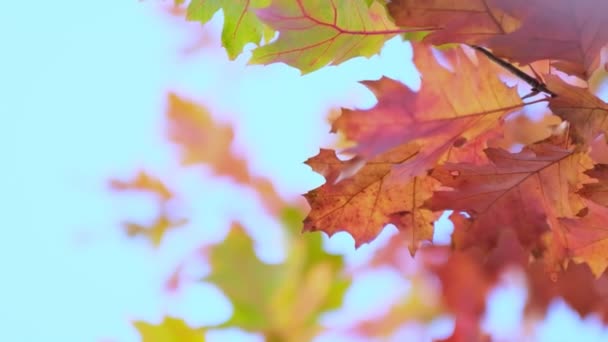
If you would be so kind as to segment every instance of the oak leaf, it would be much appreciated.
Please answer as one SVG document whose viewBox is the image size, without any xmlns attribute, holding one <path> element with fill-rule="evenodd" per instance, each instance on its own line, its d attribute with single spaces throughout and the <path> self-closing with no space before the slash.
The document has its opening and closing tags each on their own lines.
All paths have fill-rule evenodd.
<svg viewBox="0 0 608 342">
<path fill-rule="evenodd" d="M 282 62 L 298 68 L 304 73 L 312 72 L 329 64 L 338 64 L 352 58 L 360 56 L 369 57 L 379 52 L 385 42 L 396 35 L 406 31 L 397 28 L 388 17 L 384 6 L 378 2 L 371 2 L 367 0 L 329 0 L 325 2 L 320 2 L 316 0 L 274 0 L 270 6 L 257 10 L 257 15 L 267 24 L 280 33 L 277 40 L 254 50 L 250 62 L 257 64 L 266 64 L 274 62 Z"/>
<path fill-rule="evenodd" d="M 234 136 L 233 128 L 228 125 L 216 123 L 211 115 L 204 107 L 191 101 L 184 99 L 171 92 L 168 96 L 168 105 L 166 114 L 168 126 L 168 138 L 181 148 L 182 154 L 181 160 L 184 165 L 191 165 L 205 162 L 215 169 L 218 174 L 226 174 L 232 176 L 237 182 L 247 182 L 250 178 L 245 160 L 234 155 L 231 149 Z"/>
<path fill-rule="evenodd" d="M 433 27 L 439 30 L 429 34 L 424 40 L 432 44 L 459 43 L 482 45 L 489 47 L 498 56 L 526 65 L 535 61 L 549 59 L 556 60 L 555 66 L 568 73 L 587 79 L 599 67 L 600 51 L 608 42 L 608 23 L 603 16 L 608 10 L 608 3 L 591 0 L 576 1 L 564 0 L 478 0 L 456 2 L 448 0 L 429 1 L 421 0 L 394 0 L 387 6 L 398 27 Z"/>
<path fill-rule="evenodd" d="M 499 147 L 507 150 L 518 144 L 525 146 L 530 145 L 545 140 L 558 130 L 559 125 L 562 121 L 559 117 L 550 113 L 545 113 L 540 119 L 532 119 L 521 112 L 520 114 L 508 117 L 502 127 L 503 137 L 495 140 L 492 147 Z"/>
<path fill-rule="evenodd" d="M 416 93 L 399 82 L 386 78 L 375 81 L 362 82 L 377 96 L 378 104 L 369 110 L 350 110 L 344 109 L 342 115 L 334 122 L 332 130 L 341 132 L 350 140 L 358 145 L 348 150 L 369 159 L 399 145 L 415 142 L 422 146 L 418 155 L 400 166 L 400 173 L 405 178 L 422 174 L 428 169 L 432 168 L 451 147 L 460 140 L 471 141 L 497 125 L 504 116 L 521 108 L 523 104 L 515 89 L 506 86 L 495 74 L 496 66 L 485 58 L 478 58 L 476 63 L 460 49 L 453 49 L 446 52 L 443 59 L 451 65 L 452 70 L 445 67 L 434 57 L 431 48 L 418 44 L 414 46 L 414 62 L 423 76 L 420 90 Z"/>
<path fill-rule="evenodd" d="M 338 159 L 334 151 L 322 149 L 317 156 L 310 158 L 306 163 L 326 178 L 326 183 L 304 195 L 311 207 L 311 211 L 304 222 L 304 231 L 324 231 L 330 236 L 339 231 L 348 231 L 353 237 L 357 247 L 374 239 L 387 223 L 394 223 L 400 230 L 411 232 L 410 253 L 414 252 L 421 241 L 432 239 L 433 228 L 432 222 L 437 217 L 428 210 L 419 208 L 430 195 L 434 185 L 434 180 L 423 177 L 417 177 L 408 182 L 394 182 L 388 179 L 394 166 L 416 156 L 418 145 L 404 145 L 380 155 L 366 162 L 353 177 L 340 179 L 345 170 L 350 167 L 350 162 Z"/>
<path fill-rule="evenodd" d="M 181 159 L 183 165 L 205 164 L 212 168 L 218 176 L 228 176 L 237 183 L 252 187 L 258 193 L 267 209 L 273 213 L 278 213 L 286 204 L 274 187 L 273 183 L 265 177 L 259 177 L 251 174 L 246 159 L 236 154 L 232 149 L 234 138 L 234 131 L 230 125 L 217 123 L 206 108 L 192 101 L 180 97 L 171 92 L 168 97 L 167 118 L 167 131 L 169 139 L 177 145 L 182 154 Z"/>
<path fill-rule="evenodd" d="M 434 45 L 439 45 L 447 43 L 464 43 L 477 44 L 486 40 L 488 36 L 504 34 L 516 30 L 521 24 L 519 20 L 510 16 L 498 8 L 490 5 L 496 1 L 476 0 L 463 1 L 441 0 L 393 0 L 386 7 L 398 26 L 407 27 L 431 27 L 439 29 L 429 33 L 423 40 Z"/>
<path fill-rule="evenodd" d="M 534 262 L 526 268 L 528 283 L 528 302 L 526 305 L 526 312 L 531 314 L 544 316 L 547 310 L 556 299 L 562 299 L 582 317 L 585 317 L 592 313 L 599 314 L 604 323 L 608 322 L 608 294 L 605 289 L 608 288 L 608 277 L 605 273 L 598 279 L 591 271 L 587 264 L 582 264 L 570 263 L 567 268 L 561 272 L 557 278 L 552 278 L 544 271 L 545 265 L 540 262 Z"/>
<path fill-rule="evenodd" d="M 547 59 L 556 60 L 552 65 L 567 73 L 587 80 L 600 65 L 600 51 L 608 42 L 608 23 L 605 19 L 605 13 L 608 13 L 608 3 L 591 0 L 572 1 L 568 0 L 501 0 L 496 2 L 497 7 L 518 18 L 522 21 L 522 25 L 516 30 L 505 35 L 491 37 L 486 44 L 498 55 L 525 65 L 540 60 Z"/>
<path fill-rule="evenodd" d="M 590 177 L 596 180 L 596 182 L 585 184 L 579 192 L 581 195 L 601 205 L 608 207 L 608 165 L 597 164 L 593 169 L 587 171 L 586 174 Z"/>
<path fill-rule="evenodd" d="M 586 203 L 588 211 L 584 217 L 580 218 L 560 218 L 560 221 L 565 230 L 566 242 L 566 247 L 574 261 L 587 263 L 595 276 L 599 278 L 604 272 L 608 266 L 608 208 L 588 200 Z"/>
<path fill-rule="evenodd" d="M 501 230 L 510 229 L 515 231 L 520 242 L 527 250 L 544 247 L 540 239 L 543 232 L 552 229 L 561 238 L 557 217 L 573 217 L 586 206 L 583 201 L 575 192 L 590 180 L 583 172 L 592 167 L 587 155 L 544 143 L 528 147 L 518 154 L 512 154 L 504 150 L 490 148 L 485 151 L 492 163 L 483 165 L 476 165 L 468 163 L 454 164 L 447 164 L 435 169 L 431 175 L 440 181 L 443 185 L 453 190 L 436 191 L 428 203 L 430 209 L 437 210 L 452 209 L 469 213 L 467 233 L 480 241 L 495 242 Z M 563 243 L 562 238 L 554 243 Z"/>
<path fill-rule="evenodd" d="M 229 59 L 235 59 L 243 50 L 244 46 L 248 43 L 260 44 L 262 40 L 268 41 L 273 37 L 274 32 L 258 18 L 255 11 L 270 5 L 270 0 L 192 0 L 188 6 L 186 19 L 193 21 L 197 21 L 203 24 L 207 23 L 217 11 L 222 10 L 224 17 L 224 21 L 222 33 L 222 43 L 228 53 Z"/>
<path fill-rule="evenodd" d="M 570 123 L 570 130 L 575 142 L 579 144 L 591 144 L 598 134 L 603 133 L 608 133 L 608 104 L 598 98 L 590 92 L 588 88 L 584 88 L 572 85 L 565 82 L 557 76 L 550 75 L 546 75 L 546 81 L 549 88 L 559 95 L 549 100 L 549 106 L 553 113 Z"/>
</svg>

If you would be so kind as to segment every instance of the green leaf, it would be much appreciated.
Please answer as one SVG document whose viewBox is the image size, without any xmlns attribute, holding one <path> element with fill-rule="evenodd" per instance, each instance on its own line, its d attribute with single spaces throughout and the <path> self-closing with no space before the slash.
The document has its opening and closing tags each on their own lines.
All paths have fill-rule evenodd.
<svg viewBox="0 0 608 342">
<path fill-rule="evenodd" d="M 269 325 L 272 318 L 267 304 L 271 299 L 280 283 L 283 268 L 279 265 L 269 265 L 262 262 L 256 257 L 251 239 L 239 225 L 234 225 L 224 242 L 214 247 L 210 253 L 210 261 L 212 268 L 212 273 L 205 279 L 215 284 L 229 297 L 235 307 L 234 315 L 226 325 L 235 325 L 248 330 L 256 330 Z"/>
<path fill-rule="evenodd" d="M 304 215 L 297 209 L 289 208 L 284 210 L 281 220 L 287 232 L 287 245 L 288 255 L 284 263 L 273 265 L 266 264 L 258 259 L 253 248 L 253 242 L 241 226 L 235 223 L 224 242 L 211 248 L 209 255 L 212 273 L 204 279 L 218 286 L 233 303 L 234 313 L 230 320 L 221 326 L 234 326 L 250 331 L 261 332 L 278 340 L 303 341 L 310 340 L 320 329 L 318 322 L 320 313 L 340 306 L 345 292 L 350 285 L 350 280 L 342 274 L 343 262 L 342 257 L 327 254 L 322 248 L 322 237 L 317 234 L 303 236 L 300 232 Z"/>
<path fill-rule="evenodd" d="M 256 64 L 267 64 L 275 62 L 283 62 L 299 69 L 304 73 L 312 72 L 329 64 L 335 65 L 358 56 L 369 57 L 379 52 L 385 41 L 404 31 L 397 28 L 387 15 L 385 7 L 377 1 L 361 0 L 274 0 L 270 6 L 257 11 L 258 17 L 280 33 L 279 37 L 275 42 L 255 49 L 250 62 Z"/>
<path fill-rule="evenodd" d="M 266 41 L 273 37 L 274 32 L 258 19 L 255 13 L 256 9 L 264 8 L 270 4 L 270 0 L 192 0 L 189 5 L 187 11 L 187 19 L 193 21 L 198 21 L 204 24 L 209 21 L 218 10 L 222 9 L 224 14 L 224 24 L 222 34 L 222 42 L 227 51 L 229 58 L 233 61 L 243 50 L 244 46 L 248 43 L 252 43 L 259 44 L 263 39 Z"/>
<path fill-rule="evenodd" d="M 205 330 L 201 328 L 193 328 L 188 326 L 183 320 L 170 317 L 165 317 L 163 321 L 160 324 L 156 325 L 141 321 L 137 321 L 133 323 L 136 328 L 139 332 L 143 342 L 205 342 Z"/>
</svg>

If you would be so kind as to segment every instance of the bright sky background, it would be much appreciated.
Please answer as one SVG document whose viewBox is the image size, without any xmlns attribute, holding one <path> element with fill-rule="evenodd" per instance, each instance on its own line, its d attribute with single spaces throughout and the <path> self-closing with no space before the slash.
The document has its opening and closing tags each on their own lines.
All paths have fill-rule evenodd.
<svg viewBox="0 0 608 342">
<path fill-rule="evenodd" d="M 331 142 L 325 118 L 328 108 L 343 106 L 372 106 L 375 98 L 355 81 L 379 78 L 382 74 L 399 79 L 414 88 L 420 86 L 416 72 L 407 61 L 411 57 L 408 45 L 395 40 L 388 43 L 380 58 L 358 59 L 302 77 L 297 71 L 281 65 L 246 67 L 247 54 L 230 63 L 217 43 L 219 15 L 207 31 L 210 49 L 188 55 L 183 53 L 204 31 L 195 24 L 186 24 L 161 12 L 157 2 L 119 1 L 86 2 L 72 0 L 52 2 L 6 2 L 0 12 L 0 138 L 3 237 L 0 243 L 0 325 L 4 341 L 98 341 L 104 338 L 127 342 L 140 340 L 130 321 L 134 319 L 158 321 L 165 312 L 186 318 L 192 324 L 217 324 L 230 317 L 230 304 L 216 288 L 202 284 L 192 285 L 173 298 L 162 293 L 162 284 L 175 266 L 201 242 L 222 240 L 231 219 L 239 219 L 254 229 L 260 257 L 268 261 L 280 261 L 285 252 L 277 247 L 277 223 L 263 214 L 251 195 L 223 180 L 200 176 L 201 170 L 178 170 L 170 146 L 165 142 L 162 118 L 166 94 L 170 89 L 205 104 L 224 121 L 234 123 L 236 131 L 235 149 L 249 157 L 254 173 L 270 176 L 285 196 L 295 196 L 320 184 L 320 178 L 301 162 Z M 168 236 L 160 250 L 153 250 L 144 242 L 125 239 L 117 223 L 126 217 L 146 221 L 155 207 L 148 197 L 116 196 L 107 191 L 106 182 L 109 177 L 129 177 L 141 167 L 167 178 L 185 195 L 190 206 L 185 214 L 192 216 L 192 224 L 206 229 L 188 229 Z M 382 310 L 408 286 L 394 273 L 382 271 L 362 275 L 348 295 L 344 311 L 327 317 L 328 324 L 339 326 L 372 310 Z M 537 329 L 536 341 L 608 341 L 608 333 L 594 317 L 583 321 L 562 303 L 557 302 L 544 324 Z M 488 312 L 487 329 L 508 340 L 519 326 L 525 293 L 520 287 L 517 275 L 507 277 L 493 295 Z M 330 250 L 345 253 L 351 265 L 360 263 L 394 231 L 388 230 L 373 244 L 352 252 L 353 240 L 345 234 L 338 234 L 327 243 Z M 210 341 L 260 341 L 259 337 L 232 330 L 210 334 Z M 408 337 L 424 340 L 429 334 L 412 329 L 395 336 L 395 341 Z M 429 330 L 439 335 L 449 333 L 450 322 L 442 321 Z M 338 336 L 328 335 L 318 341 L 340 341 Z"/>
</svg>

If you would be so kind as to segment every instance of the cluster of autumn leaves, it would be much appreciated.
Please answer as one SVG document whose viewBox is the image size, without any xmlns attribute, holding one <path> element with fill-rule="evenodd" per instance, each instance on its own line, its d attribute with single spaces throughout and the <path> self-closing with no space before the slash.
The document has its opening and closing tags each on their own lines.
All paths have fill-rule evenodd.
<svg viewBox="0 0 608 342">
<path fill-rule="evenodd" d="M 543 312 L 554 297 L 562 297 L 581 314 L 599 312 L 608 319 L 608 299 L 604 292 L 608 262 L 608 152 L 605 136 L 608 125 L 608 105 L 592 92 L 604 75 L 602 50 L 608 42 L 608 3 L 589 0 L 465 0 L 461 1 L 391 0 L 329 0 L 326 7 L 313 0 L 191 1 L 187 9 L 187 18 L 204 23 L 221 7 L 224 14 L 223 43 L 231 59 L 239 55 L 246 43 L 256 43 L 250 62 L 260 64 L 284 62 L 306 73 L 359 56 L 370 56 L 378 53 L 386 40 L 400 34 L 412 41 L 413 61 L 421 75 L 421 86 L 417 92 L 390 78 L 362 82 L 377 97 L 377 105 L 367 110 L 345 109 L 332 125 L 332 131 L 342 134 L 352 145 L 344 151 L 324 149 L 305 163 L 326 178 L 326 183 L 304 195 L 311 209 L 303 222 L 304 231 L 323 231 L 330 235 L 343 230 L 351 234 L 357 246 L 372 241 L 388 223 L 393 224 L 401 231 L 397 238 L 442 281 L 443 306 L 457 319 L 452 341 L 476 341 L 482 339 L 479 323 L 484 312 L 486 295 L 503 271 L 516 266 L 526 274 L 529 290 L 529 310 Z M 172 140 L 197 148 L 184 152 L 184 161 L 210 162 L 216 152 L 205 151 L 208 140 L 225 144 L 221 133 L 196 131 L 202 124 L 190 118 L 173 123 Z M 467 45 L 479 45 L 545 84 L 554 97 L 542 92 L 523 99 L 530 89 L 522 80 Z M 450 210 L 454 230 L 450 247 L 431 246 L 434 223 L 443 211 Z M 233 176 L 244 183 L 260 185 L 264 182 L 246 174 Z M 282 208 L 280 199 L 267 190 L 269 207 Z M 391 248 L 383 260 L 395 263 L 398 248 Z M 186 106 L 175 97 L 170 98 L 175 104 Z M 280 321 L 271 329 L 277 329 L 287 323 Z M 269 298 L 255 305 L 268 305 Z M 225 166 L 240 162 L 232 159 Z M 317 239 L 308 235 L 298 239 Z"/>
<path fill-rule="evenodd" d="M 242 187 L 253 190 L 265 212 L 275 217 L 284 230 L 287 255 L 282 263 L 268 264 L 260 260 L 254 248 L 254 242 L 247 232 L 251 229 L 240 222 L 233 222 L 225 239 L 217 244 L 202 244 L 177 265 L 162 286 L 169 297 L 191 283 L 203 282 L 215 285 L 231 302 L 234 310 L 229 320 L 217 325 L 191 326 L 181 317 L 166 316 L 159 322 L 134 321 L 134 325 L 144 342 L 185 341 L 204 341 L 208 333 L 234 327 L 262 335 L 268 341 L 309 341 L 328 330 L 321 322 L 322 314 L 340 308 L 347 290 L 351 287 L 354 273 L 388 266 L 405 268 L 400 272 L 412 282 L 411 290 L 397 300 L 389 312 L 379 317 L 371 317 L 343 328 L 345 332 L 371 337 L 389 336 L 399 328 L 404 319 L 423 322 L 428 322 L 442 314 L 443 310 L 431 278 L 411 259 L 404 261 L 394 258 L 403 251 L 401 235 L 360 269 L 348 271 L 343 257 L 324 251 L 321 234 L 302 236 L 301 232 L 305 209 L 303 201 L 285 199 L 279 196 L 271 180 L 251 174 L 247 160 L 232 150 L 234 134 L 231 125 L 218 123 L 203 106 L 171 92 L 167 97 L 166 120 L 168 140 L 176 146 L 181 166 L 206 166 L 213 171 L 214 176 L 228 179 Z M 109 182 L 110 189 L 126 197 L 131 193 L 142 193 L 154 197 L 157 203 L 156 218 L 145 224 L 128 220 L 123 221 L 124 231 L 128 236 L 145 239 L 155 248 L 161 247 L 165 237 L 177 229 L 209 229 L 204 226 L 191 226 L 190 218 L 178 216 L 180 207 L 187 206 L 186 199 L 171 185 L 172 180 L 155 176 L 149 171 L 140 170 L 129 179 L 114 179 Z M 188 267 L 200 267 L 209 264 L 210 272 L 197 279 L 192 279 L 187 272 Z M 205 303 L 200 303 L 201 310 L 210 310 Z"/>
</svg>

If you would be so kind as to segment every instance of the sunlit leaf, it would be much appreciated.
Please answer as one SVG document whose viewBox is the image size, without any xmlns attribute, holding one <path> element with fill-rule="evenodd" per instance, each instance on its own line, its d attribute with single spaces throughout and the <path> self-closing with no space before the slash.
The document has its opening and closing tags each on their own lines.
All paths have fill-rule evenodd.
<svg viewBox="0 0 608 342">
<path fill-rule="evenodd" d="M 242 52 L 245 45 L 249 43 L 260 44 L 262 39 L 267 40 L 271 38 L 273 33 L 256 15 L 256 10 L 266 7 L 270 4 L 270 0 L 191 0 L 187 12 L 187 19 L 200 22 L 203 24 L 207 23 L 217 11 L 222 10 L 224 17 L 224 24 L 222 34 L 222 42 L 228 53 L 230 59 L 235 59 Z"/>
<path fill-rule="evenodd" d="M 382 4 L 376 1 L 369 3 L 369 0 L 273 0 L 270 6 L 257 11 L 259 18 L 279 32 L 279 38 L 270 44 L 255 49 L 250 63 L 265 64 L 276 62 L 283 62 L 298 68 L 304 73 L 312 72 L 329 64 L 338 64 L 355 57 L 360 56 L 369 57 L 379 52 L 385 41 L 400 33 L 406 32 L 397 28 L 386 15 L 386 10 Z"/>
<path fill-rule="evenodd" d="M 171 317 L 165 317 L 161 323 L 155 324 L 139 321 L 133 323 L 137 329 L 143 342 L 205 342 L 205 330 L 201 328 L 193 328 L 187 325 L 183 320 Z"/>
</svg>

